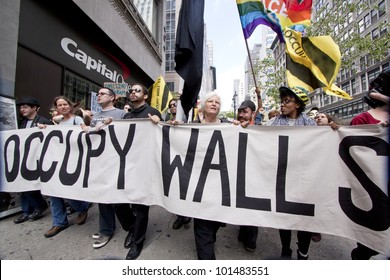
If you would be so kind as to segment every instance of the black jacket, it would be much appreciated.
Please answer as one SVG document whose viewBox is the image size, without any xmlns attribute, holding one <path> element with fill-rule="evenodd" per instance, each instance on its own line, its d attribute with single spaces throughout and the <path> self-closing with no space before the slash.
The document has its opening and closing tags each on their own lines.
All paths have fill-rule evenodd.
<svg viewBox="0 0 390 280">
<path fill-rule="evenodd" d="M 51 121 L 44 117 L 39 115 L 36 115 L 33 120 L 30 127 L 26 127 L 28 120 L 27 118 L 24 119 L 20 122 L 19 127 L 20 128 L 25 128 L 36 127 L 38 123 L 43 124 L 49 125 L 53 125 L 53 123 Z"/>
<path fill-rule="evenodd" d="M 155 115 L 157 115 L 160 119 L 161 120 L 162 118 L 160 112 L 156 109 L 150 106 L 147 103 L 142 106 L 138 108 L 131 109 L 131 111 L 125 114 L 123 118 L 123 119 L 142 118 L 148 118 L 148 114 Z"/>
</svg>

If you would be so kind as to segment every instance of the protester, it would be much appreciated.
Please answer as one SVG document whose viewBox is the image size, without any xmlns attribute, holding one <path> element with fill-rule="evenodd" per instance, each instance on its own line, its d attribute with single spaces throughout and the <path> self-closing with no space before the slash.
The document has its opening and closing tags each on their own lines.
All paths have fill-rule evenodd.
<svg viewBox="0 0 390 280">
<path fill-rule="evenodd" d="M 255 104 L 250 100 L 244 100 L 238 108 L 237 119 L 232 122 L 236 125 L 241 125 L 242 127 L 246 127 L 249 125 L 255 125 L 256 108 Z M 256 243 L 258 235 L 258 227 L 254 226 L 240 226 L 238 237 L 239 241 L 243 242 L 245 249 L 251 252 L 255 251 L 256 247 L 257 247 Z"/>
<path fill-rule="evenodd" d="M 165 121 L 171 123 L 177 123 L 176 120 L 177 104 L 177 100 L 175 99 L 171 99 L 169 102 L 168 107 L 169 111 L 165 118 Z M 189 224 L 191 221 L 191 219 L 192 218 L 179 215 L 177 215 L 177 218 L 172 225 L 172 229 L 176 230 L 180 229 L 183 225 Z"/>
<path fill-rule="evenodd" d="M 125 113 L 126 113 L 130 112 L 131 108 L 132 107 L 128 104 L 125 104 L 123 109 Z"/>
<path fill-rule="evenodd" d="M 103 247 L 110 241 L 116 230 L 116 217 L 117 217 L 122 227 L 128 234 L 124 242 L 124 247 L 129 249 L 129 240 L 133 233 L 133 229 L 134 217 L 132 209 L 130 208 L 130 204 L 120 203 L 122 204 L 114 204 L 98 203 L 99 213 L 99 232 L 93 234 L 92 237 L 94 239 L 93 248 L 98 249 Z M 88 132 L 93 131 L 98 131 L 106 125 L 111 123 L 114 120 L 122 119 L 125 114 L 125 111 L 114 107 L 115 98 L 116 96 L 113 90 L 109 88 L 103 87 L 99 89 L 97 96 L 97 100 L 102 109 L 100 112 L 94 114 L 91 121 L 90 126 L 83 126 L 84 131 Z"/>
<path fill-rule="evenodd" d="M 332 115 L 331 117 L 328 113 L 321 113 L 321 112 L 317 114 L 314 119 L 316 122 L 318 126 L 324 126 L 328 125 L 332 127 L 332 129 L 337 129 L 341 126 L 333 119 Z"/>
<path fill-rule="evenodd" d="M 315 119 L 315 118 L 319 112 L 319 108 L 317 107 L 313 107 L 307 112 L 307 116 L 313 119 Z"/>
<path fill-rule="evenodd" d="M 128 94 L 127 95 L 127 99 L 131 102 L 132 106 L 132 110 L 123 117 L 124 119 L 149 118 L 156 125 L 162 118 L 160 112 L 156 109 L 148 105 L 146 101 L 148 97 L 149 93 L 146 87 L 140 84 L 133 84 Z M 127 238 L 129 242 L 129 250 L 126 259 L 129 260 L 137 259 L 141 252 L 142 251 L 148 224 L 149 206 L 145 205 L 137 204 L 132 204 L 132 208 L 134 212 L 135 217 L 134 226 L 134 231 L 132 235 Z"/>
<path fill-rule="evenodd" d="M 168 112 L 165 117 L 165 121 L 172 121 L 176 120 L 177 106 L 177 101 L 176 99 L 172 99 L 169 101 L 168 108 Z"/>
<path fill-rule="evenodd" d="M 212 260 L 216 259 L 214 249 L 214 245 L 216 241 L 216 236 L 217 232 L 221 226 L 224 226 L 224 224 L 220 222 L 195 218 L 194 219 L 194 231 L 197 254 L 199 260 Z M 218 117 L 221 107 L 221 99 L 219 95 L 215 93 L 211 93 L 204 96 L 201 101 L 201 109 L 203 113 L 203 118 L 201 122 L 206 124 L 215 123 L 221 123 L 221 121 Z"/>
<path fill-rule="evenodd" d="M 88 202 L 69 199 L 65 199 L 60 197 L 50 197 L 50 207 L 52 215 L 53 221 L 53 227 L 49 230 L 44 233 L 44 236 L 47 238 L 55 236 L 63 230 L 67 228 L 69 224 L 68 222 L 67 215 L 66 202 L 77 212 L 79 213 L 76 219 L 76 223 L 80 225 L 85 223 L 88 216 L 89 203 Z M 58 112 L 64 117 L 59 123 L 59 125 L 83 125 L 84 123 L 82 118 L 74 115 L 74 105 L 67 97 L 63 96 L 58 96 L 53 100 L 53 105 Z M 42 124 L 41 128 L 45 128 L 47 126 Z"/>
<path fill-rule="evenodd" d="M 28 191 L 20 193 L 22 215 L 13 221 L 16 224 L 22 223 L 28 220 L 37 220 L 43 217 L 44 212 L 48 207 L 47 203 L 38 189 L 34 191 Z M 23 118 L 19 125 L 20 129 L 35 127 L 41 124 L 52 125 L 51 121 L 44 117 L 38 114 L 40 107 L 39 101 L 37 99 L 30 97 L 21 98 L 17 105 Z"/>
<path fill-rule="evenodd" d="M 275 117 L 281 113 L 277 110 L 275 109 L 273 110 L 271 110 L 268 114 L 268 120 L 270 120 L 274 118 Z"/>
<path fill-rule="evenodd" d="M 314 126 L 316 125 L 315 121 L 307 116 L 304 112 L 306 104 L 309 100 L 307 92 L 302 88 L 295 87 L 293 88 L 281 87 L 279 88 L 281 104 L 281 114 L 269 121 L 269 125 L 276 126 Z M 297 257 L 299 259 L 308 259 L 308 252 L 310 245 L 312 232 L 304 231 L 297 231 L 298 242 Z M 290 247 L 291 243 L 291 230 L 279 230 L 282 247 L 281 258 L 291 258 L 292 252 Z"/>
<path fill-rule="evenodd" d="M 265 112 L 264 111 L 263 104 L 260 92 L 260 89 L 257 87 L 256 86 L 255 92 L 257 96 L 257 111 L 255 111 L 254 124 L 259 125 L 261 125 L 263 120 L 264 120 L 264 116 Z"/>
<path fill-rule="evenodd" d="M 360 114 L 354 117 L 351 122 L 351 125 L 376 124 L 380 124 L 385 126 L 389 126 L 389 106 L 388 102 L 390 94 L 390 70 L 385 70 L 380 73 L 370 84 L 370 93 L 362 99 L 372 108 L 367 111 Z M 357 243 L 357 247 L 352 250 L 351 255 L 352 260 L 368 260 L 373 256 L 379 253 L 360 243 Z"/>
</svg>

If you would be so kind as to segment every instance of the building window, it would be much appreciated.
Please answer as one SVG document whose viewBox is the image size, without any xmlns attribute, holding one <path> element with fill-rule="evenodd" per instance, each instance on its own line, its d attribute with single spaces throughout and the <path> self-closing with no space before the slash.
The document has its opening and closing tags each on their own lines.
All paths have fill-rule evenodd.
<svg viewBox="0 0 390 280">
<path fill-rule="evenodd" d="M 65 71 L 64 88 L 64 96 L 68 97 L 72 102 L 77 103 L 83 104 L 82 107 L 87 108 L 91 108 L 91 92 L 99 92 L 100 86 L 89 81 L 69 71 Z"/>
<path fill-rule="evenodd" d="M 362 92 L 367 90 L 367 81 L 365 75 L 361 75 L 361 82 L 362 88 Z"/>
<path fill-rule="evenodd" d="M 378 38 L 379 38 L 379 32 L 378 28 L 374 28 L 376 29 L 373 29 L 372 34 L 372 39 L 375 40 Z"/>
<path fill-rule="evenodd" d="M 380 2 L 378 6 L 379 16 L 380 17 L 384 15 L 385 13 L 386 15 L 386 6 L 385 2 L 387 0 L 385 0 L 381 2 Z"/>
<path fill-rule="evenodd" d="M 171 92 L 174 92 L 174 82 L 166 82 L 166 84 L 168 88 Z"/>
</svg>

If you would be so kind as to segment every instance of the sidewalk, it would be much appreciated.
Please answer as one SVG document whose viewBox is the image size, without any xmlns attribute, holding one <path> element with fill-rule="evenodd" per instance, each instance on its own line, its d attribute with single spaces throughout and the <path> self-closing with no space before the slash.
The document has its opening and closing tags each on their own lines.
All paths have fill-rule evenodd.
<svg viewBox="0 0 390 280">
<path fill-rule="evenodd" d="M 123 244 L 126 234 L 120 227 L 118 221 L 115 235 L 105 247 L 98 249 L 92 247 L 93 242 L 92 234 L 98 231 L 98 207 L 96 203 L 90 209 L 88 219 L 84 225 L 78 225 L 74 223 L 77 213 L 69 216 L 70 227 L 51 238 L 45 238 L 43 234 L 53 226 L 49 210 L 45 212 L 46 216 L 39 221 L 29 221 L 17 225 L 12 222 L 18 216 L 16 215 L 0 220 L 0 259 L 5 260 L 69 260 L 124 259 L 128 250 L 124 248 Z M 143 251 L 138 259 L 143 260 L 197 260 L 193 231 L 193 222 L 178 230 L 172 230 L 172 224 L 177 217 L 158 206 L 152 206 L 150 210 L 148 231 Z M 216 251 L 216 257 L 220 260 L 245 260 L 278 259 L 281 249 L 278 230 L 270 228 L 259 228 L 259 234 L 257 242 L 257 248 L 255 252 L 247 252 L 237 238 L 239 226 L 228 225 L 224 228 L 220 228 L 217 234 Z M 309 259 L 314 260 L 349 260 L 351 250 L 356 246 L 354 241 L 340 237 L 323 234 L 321 242 L 317 243 L 312 242 L 309 252 Z M 293 250 L 293 259 L 296 259 L 296 232 L 293 230 L 291 246 Z"/>
</svg>

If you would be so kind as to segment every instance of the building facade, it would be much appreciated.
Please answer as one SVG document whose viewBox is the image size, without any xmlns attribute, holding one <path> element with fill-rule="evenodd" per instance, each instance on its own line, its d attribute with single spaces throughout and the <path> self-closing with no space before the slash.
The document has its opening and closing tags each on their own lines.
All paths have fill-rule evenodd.
<svg viewBox="0 0 390 280">
<path fill-rule="evenodd" d="M 7 62 L 1 67 L 0 94 L 17 99 L 23 96 L 33 96 L 41 102 L 41 114 L 47 116 L 55 96 L 62 95 L 66 96 L 74 102 L 81 102 L 88 108 L 91 101 L 91 92 L 96 92 L 105 82 L 122 83 L 141 83 L 148 87 L 163 73 L 165 60 L 163 27 L 165 23 L 164 18 L 165 8 L 162 0 L 148 0 L 148 6 L 136 6 L 141 1 L 91 0 L 66 0 L 60 1 L 38 0 L 24 0 L 14 1 L 0 0 L 4 8 L 0 11 L 1 17 L 7 18 L 6 26 L 2 26 L 2 40 L 8 45 L 1 45 L 1 60 Z"/>
</svg>

